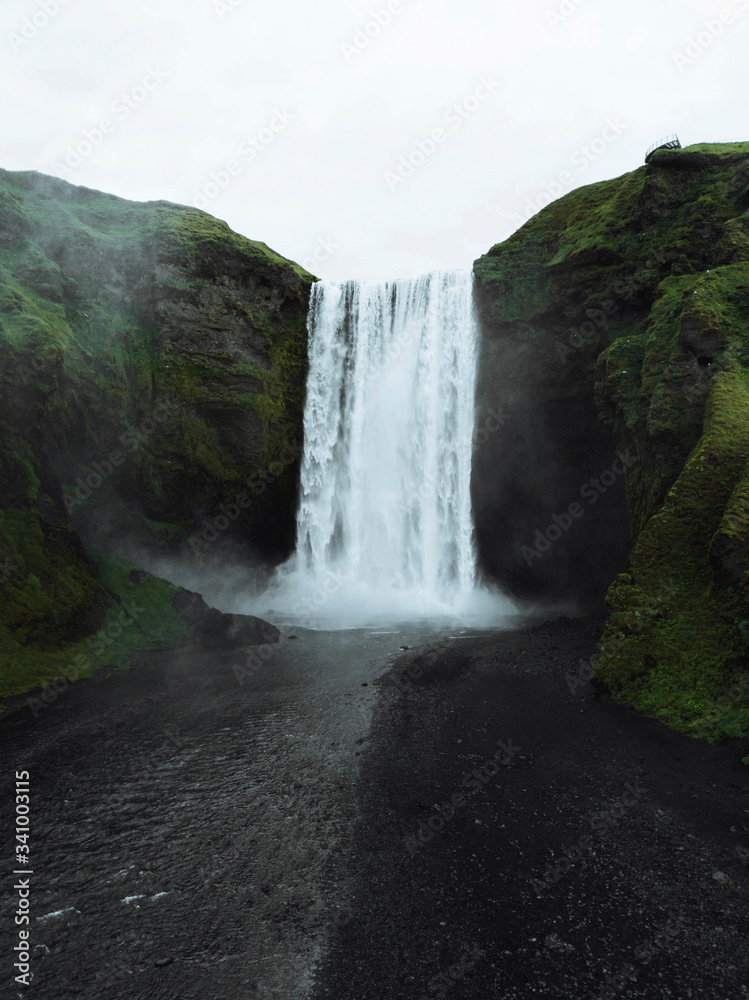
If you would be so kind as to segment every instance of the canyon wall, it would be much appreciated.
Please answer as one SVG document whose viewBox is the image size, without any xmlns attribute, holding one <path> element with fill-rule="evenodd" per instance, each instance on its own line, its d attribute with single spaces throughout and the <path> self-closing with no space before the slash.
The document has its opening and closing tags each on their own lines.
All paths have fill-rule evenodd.
<svg viewBox="0 0 749 1000">
<path fill-rule="evenodd" d="M 605 596 L 611 613 L 593 675 L 598 687 L 673 725 L 702 736 L 738 735 L 747 728 L 749 635 L 749 144 L 722 144 L 657 151 L 648 165 L 617 179 L 581 188 L 551 204 L 474 264 L 482 334 L 478 416 L 491 406 L 506 409 L 500 429 L 475 446 L 474 495 L 480 553 L 485 570 L 518 593 L 539 600 L 594 605 Z"/>
</svg>

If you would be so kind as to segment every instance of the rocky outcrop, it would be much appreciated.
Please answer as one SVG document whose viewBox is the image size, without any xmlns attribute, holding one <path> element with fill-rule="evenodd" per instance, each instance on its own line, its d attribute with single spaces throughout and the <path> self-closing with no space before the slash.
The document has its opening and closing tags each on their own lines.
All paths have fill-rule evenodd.
<svg viewBox="0 0 749 1000">
<path fill-rule="evenodd" d="M 669 723 L 711 739 L 749 729 L 748 691 L 749 540 L 747 468 L 749 432 L 749 144 L 727 144 L 657 152 L 647 166 L 618 179 L 582 188 L 549 206 L 475 264 L 483 331 L 480 401 L 508 411 L 500 432 L 478 445 L 474 488 L 481 556 L 488 571 L 527 596 L 589 604 L 606 594 L 611 614 L 593 676 L 600 687 Z"/>
<path fill-rule="evenodd" d="M 103 624 L 112 602 L 92 557 L 137 547 L 210 556 L 228 548 L 234 557 L 275 561 L 289 554 L 293 545 L 307 360 L 306 321 L 311 275 L 262 244 L 244 238 L 202 211 L 164 202 L 137 204 L 38 174 L 0 172 L 0 652 L 7 647 L 15 657 L 29 643 L 39 650 L 81 640 Z"/>
<path fill-rule="evenodd" d="M 200 643 L 220 647 L 237 648 L 275 643 L 279 640 L 281 633 L 276 627 L 254 616 L 221 613 L 216 609 L 209 607 L 200 594 L 181 589 L 174 597 L 173 604 L 180 614 L 183 621 L 193 629 L 192 637 Z"/>
</svg>

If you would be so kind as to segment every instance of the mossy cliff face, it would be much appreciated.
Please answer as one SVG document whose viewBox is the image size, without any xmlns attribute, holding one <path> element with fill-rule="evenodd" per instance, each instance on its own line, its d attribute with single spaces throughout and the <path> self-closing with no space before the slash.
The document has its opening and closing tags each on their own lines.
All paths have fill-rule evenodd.
<svg viewBox="0 0 749 1000">
<path fill-rule="evenodd" d="M 81 639 L 104 621 L 112 602 L 86 552 L 107 551 L 125 539 L 146 546 L 184 548 L 209 555 L 223 544 L 275 560 L 292 548 L 307 359 L 306 316 L 312 276 L 259 243 L 239 237 L 223 223 L 198 210 L 161 202 L 135 204 L 34 173 L 0 173 L 0 632 L 19 644 L 50 648 Z"/>
<path fill-rule="evenodd" d="M 475 264 L 483 331 L 482 399 L 505 402 L 508 418 L 496 442 L 478 449 L 476 469 L 480 540 L 507 496 L 512 523 L 499 529 L 509 536 L 537 538 L 570 499 L 580 502 L 582 513 L 543 553 L 489 550 L 488 567 L 530 594 L 563 597 L 552 583 L 554 566 L 566 567 L 570 596 L 585 600 L 606 584 L 611 613 L 593 675 L 596 682 L 619 698 L 678 727 L 707 738 L 749 735 L 749 377 L 749 144 L 725 144 L 657 152 L 648 165 L 619 179 L 576 190 L 547 208 Z M 602 475 L 615 451 L 625 460 L 609 476 Z M 535 472 L 540 458 L 552 462 L 552 475 Z M 622 562 L 628 527 L 632 538 L 628 566 Z"/>
</svg>

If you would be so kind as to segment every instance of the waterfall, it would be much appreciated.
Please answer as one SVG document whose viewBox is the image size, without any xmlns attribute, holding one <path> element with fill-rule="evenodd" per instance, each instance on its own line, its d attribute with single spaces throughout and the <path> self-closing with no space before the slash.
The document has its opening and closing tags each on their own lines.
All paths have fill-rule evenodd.
<svg viewBox="0 0 749 1000">
<path fill-rule="evenodd" d="M 311 621 L 320 614 L 372 618 L 380 615 L 422 617 L 464 610 L 475 589 L 476 571 L 470 492 L 477 344 L 471 271 L 449 271 L 384 282 L 358 281 L 316 283 L 313 288 L 308 322 L 310 365 L 304 421 L 304 443 L 296 556 L 281 572 L 269 597 L 277 611 L 294 595 L 294 612 Z"/>
</svg>

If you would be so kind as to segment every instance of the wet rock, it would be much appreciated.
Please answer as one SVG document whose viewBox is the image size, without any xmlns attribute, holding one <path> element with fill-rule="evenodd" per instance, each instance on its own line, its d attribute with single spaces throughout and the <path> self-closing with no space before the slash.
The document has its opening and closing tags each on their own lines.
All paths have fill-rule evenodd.
<svg viewBox="0 0 749 1000">
<path fill-rule="evenodd" d="M 187 625 L 195 626 L 194 638 L 200 643 L 231 647 L 240 646 L 259 645 L 279 641 L 280 631 L 269 623 L 253 616 L 226 614 L 208 606 L 200 594 L 181 589 L 175 596 L 173 602 L 175 608 L 180 611 L 183 620 Z"/>
<path fill-rule="evenodd" d="M 731 531 L 724 522 L 712 540 L 709 553 L 710 563 L 716 585 L 722 589 L 739 591 L 741 582 L 749 568 L 749 539 L 731 526 Z"/>
<path fill-rule="evenodd" d="M 546 936 L 544 943 L 546 948 L 559 951 L 564 953 L 568 953 L 576 950 L 572 944 L 562 941 L 557 934 L 553 933 Z"/>
</svg>

